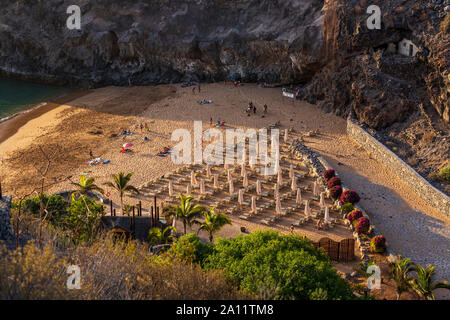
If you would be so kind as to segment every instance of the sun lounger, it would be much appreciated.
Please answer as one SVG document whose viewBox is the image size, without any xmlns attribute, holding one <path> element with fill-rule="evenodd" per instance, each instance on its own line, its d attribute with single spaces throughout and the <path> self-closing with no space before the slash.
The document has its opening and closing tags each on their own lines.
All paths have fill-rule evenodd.
<svg viewBox="0 0 450 320">
<path fill-rule="evenodd" d="M 245 215 L 242 215 L 238 217 L 241 219 L 244 220 L 249 220 L 249 217 Z"/>
<path fill-rule="evenodd" d="M 264 219 L 260 220 L 261 223 L 266 225 L 270 225 L 271 223 L 271 221 Z"/>
</svg>

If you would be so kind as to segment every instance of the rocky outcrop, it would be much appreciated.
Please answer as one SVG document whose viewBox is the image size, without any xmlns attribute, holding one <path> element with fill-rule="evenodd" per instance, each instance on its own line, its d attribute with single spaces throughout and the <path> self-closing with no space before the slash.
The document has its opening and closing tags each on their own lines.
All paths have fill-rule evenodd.
<svg viewBox="0 0 450 320">
<path fill-rule="evenodd" d="M 290 0 L 286 1 L 276 0 L 122 0 L 76 1 L 82 12 L 82 30 L 68 30 L 66 26 L 67 8 L 74 1 L 62 0 L 34 1 L 3 0 L 0 15 L 0 69 L 4 73 L 29 78 L 64 83 L 88 84 L 94 86 L 114 84 L 127 86 L 130 79 L 134 84 L 154 84 L 187 81 L 217 81 L 234 78 L 244 81 L 266 83 L 272 85 L 295 83 L 308 84 L 304 91 L 304 98 L 328 111 L 345 116 L 352 110 L 360 121 L 376 129 L 385 129 L 396 123 L 403 122 L 412 114 L 424 111 L 434 121 L 433 114 L 448 123 L 450 119 L 449 29 L 444 19 L 450 10 L 450 0 L 415 1 L 411 0 Z M 381 30 L 368 30 L 366 9 L 372 4 L 381 7 L 382 21 Z M 419 52 L 413 57 L 405 57 L 398 54 L 398 45 L 404 38 L 413 42 Z"/>
<path fill-rule="evenodd" d="M 67 8 L 73 1 L 50 0 L 32 2 L 4 0 L 0 14 L 0 67 L 4 72 L 33 78 L 99 85 L 114 84 L 127 85 L 130 78 L 134 84 L 156 84 L 189 80 L 212 81 L 235 78 L 250 82 L 264 82 L 272 84 L 288 83 L 310 79 L 322 62 L 320 55 L 323 43 L 321 21 L 323 0 L 293 0 L 289 1 L 269 0 L 190 0 L 186 1 L 166 0 L 76 1 L 82 12 L 82 29 L 70 31 L 66 28 Z"/>
</svg>

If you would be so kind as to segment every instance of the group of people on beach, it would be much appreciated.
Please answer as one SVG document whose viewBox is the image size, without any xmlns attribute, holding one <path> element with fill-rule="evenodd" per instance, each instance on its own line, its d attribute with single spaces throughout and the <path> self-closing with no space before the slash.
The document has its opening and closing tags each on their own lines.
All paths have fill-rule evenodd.
<svg viewBox="0 0 450 320">
<path fill-rule="evenodd" d="M 249 118 L 253 110 L 253 114 L 256 114 L 257 109 L 253 102 L 250 102 L 246 110 L 247 115 Z M 267 104 L 264 104 L 263 109 L 263 113 L 262 117 L 265 117 L 266 113 L 267 115 L 267 110 L 268 108 Z"/>
</svg>

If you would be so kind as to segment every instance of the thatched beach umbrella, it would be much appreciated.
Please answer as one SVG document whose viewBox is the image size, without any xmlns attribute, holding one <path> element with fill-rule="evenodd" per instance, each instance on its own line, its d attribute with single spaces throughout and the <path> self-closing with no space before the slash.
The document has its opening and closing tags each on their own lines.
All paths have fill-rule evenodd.
<svg viewBox="0 0 450 320">
<path fill-rule="evenodd" d="M 281 214 L 281 201 L 279 195 L 276 199 L 276 212 L 277 214 Z"/>
<path fill-rule="evenodd" d="M 256 201 L 256 196 L 252 196 L 252 198 L 251 209 L 252 213 L 256 213 L 257 212 Z"/>
<path fill-rule="evenodd" d="M 244 200 L 244 191 L 243 189 L 239 189 L 238 199 L 238 203 L 241 205 L 243 204 Z"/>
<path fill-rule="evenodd" d="M 219 188 L 218 180 L 219 176 L 218 174 L 214 174 L 213 176 L 214 186 L 215 189 Z"/>
<path fill-rule="evenodd" d="M 282 175 L 282 171 L 280 170 L 279 169 L 278 174 L 277 183 L 281 185 L 283 182 Z"/>
<path fill-rule="evenodd" d="M 306 200 L 305 207 L 305 212 L 304 210 L 305 216 L 309 216 L 311 215 L 310 202 L 309 200 Z"/>
<path fill-rule="evenodd" d="M 244 172 L 243 185 L 244 188 L 247 188 L 249 183 L 248 181 L 248 177 L 246 172 Z"/>
<path fill-rule="evenodd" d="M 262 192 L 261 183 L 261 181 L 259 180 L 257 180 L 256 185 L 256 191 L 258 196 L 260 196 Z"/>
<path fill-rule="evenodd" d="M 192 194 L 191 190 L 191 186 L 189 183 L 186 188 L 186 195 L 191 195 Z"/>
<path fill-rule="evenodd" d="M 317 182 L 316 180 L 314 183 L 313 190 L 313 194 L 315 197 L 319 196 L 319 192 L 320 192 L 318 183 Z"/>
<path fill-rule="evenodd" d="M 325 208 L 324 220 L 326 224 L 330 219 L 329 212 L 329 208 L 327 205 Z"/>
<path fill-rule="evenodd" d="M 173 184 L 172 180 L 169 180 L 168 190 L 170 198 L 171 197 L 173 196 Z"/>
<path fill-rule="evenodd" d="M 297 179 L 294 175 L 292 178 L 291 186 L 291 190 L 294 191 L 297 189 L 297 181 L 296 181 Z"/>
<path fill-rule="evenodd" d="M 322 209 L 325 205 L 325 203 L 324 198 L 325 194 L 326 193 L 322 192 L 320 194 L 320 206 Z"/>
<path fill-rule="evenodd" d="M 201 195 L 205 194 L 205 183 L 203 179 L 201 179 L 200 182 L 200 194 L 203 194 Z"/>
<path fill-rule="evenodd" d="M 231 179 L 229 182 L 229 192 L 231 196 L 234 192 L 234 187 L 233 182 Z"/>
<path fill-rule="evenodd" d="M 193 188 L 196 184 L 197 185 L 196 177 L 195 176 L 195 172 L 193 171 L 191 171 L 191 184 Z"/>
<path fill-rule="evenodd" d="M 301 205 L 302 199 L 301 193 L 301 189 L 299 188 L 297 188 L 296 204 L 299 205 Z"/>
</svg>

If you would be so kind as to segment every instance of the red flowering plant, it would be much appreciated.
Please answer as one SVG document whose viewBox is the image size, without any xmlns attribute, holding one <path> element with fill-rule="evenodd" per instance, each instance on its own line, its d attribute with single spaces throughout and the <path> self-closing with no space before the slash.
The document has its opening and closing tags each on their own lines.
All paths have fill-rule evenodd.
<svg viewBox="0 0 450 320">
<path fill-rule="evenodd" d="M 330 179 L 327 184 L 329 189 L 330 189 L 335 186 L 341 186 L 341 179 L 338 177 L 334 177 Z"/>
<path fill-rule="evenodd" d="M 346 218 L 352 223 L 358 219 L 362 217 L 363 217 L 362 212 L 361 210 L 355 209 L 353 210 L 347 214 Z"/>
<path fill-rule="evenodd" d="M 380 235 L 378 236 L 376 236 L 371 239 L 370 246 L 371 251 L 375 253 L 383 253 L 386 249 L 386 240 L 384 236 Z"/>
<path fill-rule="evenodd" d="M 342 192 L 342 187 L 339 185 L 335 186 L 333 186 L 333 187 L 329 189 L 330 197 L 335 200 L 340 198 L 339 197 L 341 196 Z"/>
<path fill-rule="evenodd" d="M 370 220 L 364 217 L 361 217 L 359 218 L 353 222 L 353 227 L 354 225 L 355 231 L 359 234 L 366 233 L 368 232 L 370 227 Z"/>
<path fill-rule="evenodd" d="M 333 169 L 329 169 L 325 171 L 323 175 L 325 181 L 327 181 L 332 178 L 335 177 L 335 170 Z"/>
<path fill-rule="evenodd" d="M 340 202 L 342 204 L 349 203 L 354 204 L 358 202 L 359 202 L 360 198 L 357 192 L 353 190 L 347 190 L 342 193 L 340 199 L 341 199 Z"/>
</svg>

